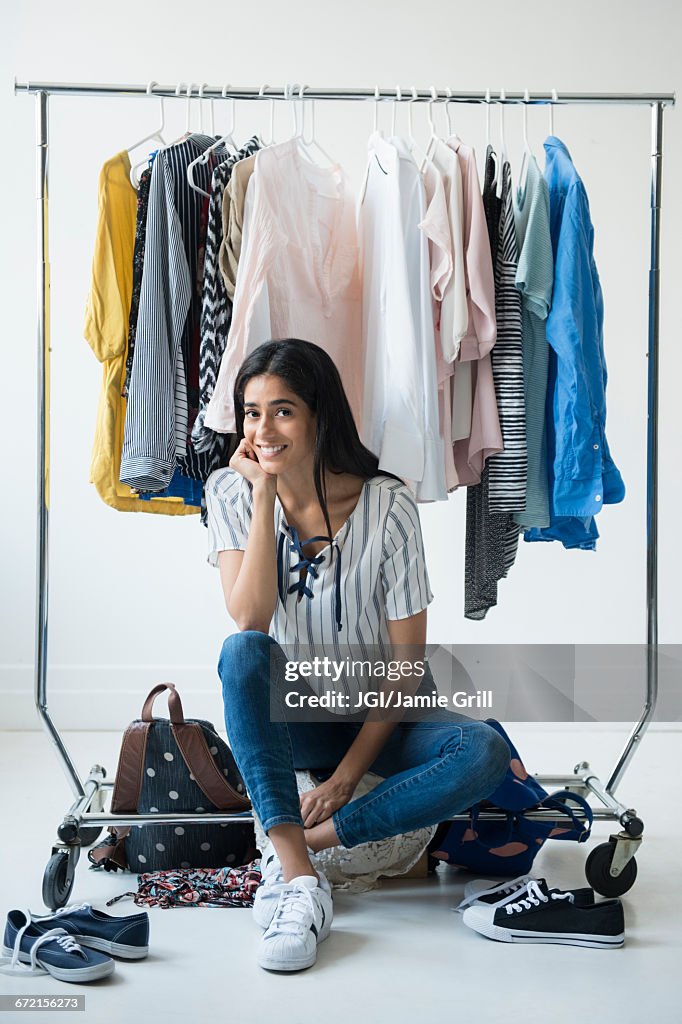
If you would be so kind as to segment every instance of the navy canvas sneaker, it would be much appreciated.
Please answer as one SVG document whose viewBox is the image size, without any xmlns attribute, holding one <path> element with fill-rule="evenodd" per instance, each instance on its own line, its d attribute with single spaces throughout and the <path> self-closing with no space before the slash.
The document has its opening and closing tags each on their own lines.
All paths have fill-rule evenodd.
<svg viewBox="0 0 682 1024">
<path fill-rule="evenodd" d="M 149 918 L 146 911 L 127 916 L 113 916 L 95 909 L 88 903 L 83 904 L 67 906 L 47 915 L 32 915 L 33 926 L 43 932 L 55 927 L 61 927 L 81 945 L 114 956 L 129 960 L 143 959 L 148 953 L 149 929 Z"/>
<path fill-rule="evenodd" d="M 479 904 L 464 910 L 463 921 L 468 927 L 491 939 L 508 942 L 536 942 L 578 945 L 596 948 L 618 948 L 624 944 L 624 920 L 622 902 L 615 898 L 584 905 L 577 904 L 573 893 L 546 888 L 537 881 L 530 882 L 517 901 L 500 906 Z"/>
<path fill-rule="evenodd" d="M 14 910 L 8 913 L 2 949 L 3 958 L 0 962 L 0 973 L 30 976 L 48 973 L 59 980 L 72 983 L 90 982 L 106 977 L 113 973 L 115 966 L 111 957 L 90 949 L 83 949 L 66 929 L 59 927 L 39 929 L 32 924 L 30 911 Z"/>
</svg>

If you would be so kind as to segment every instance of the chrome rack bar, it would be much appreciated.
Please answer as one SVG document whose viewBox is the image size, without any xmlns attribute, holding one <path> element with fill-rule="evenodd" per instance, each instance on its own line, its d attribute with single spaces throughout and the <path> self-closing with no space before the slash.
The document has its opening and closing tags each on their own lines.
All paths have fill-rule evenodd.
<svg viewBox="0 0 682 1024">
<path fill-rule="evenodd" d="M 532 92 L 527 98 L 525 92 L 506 91 L 504 99 L 481 91 L 456 92 L 436 89 L 435 97 L 436 101 L 457 103 L 552 104 L 561 105 L 576 104 L 675 105 L 675 93 L 573 93 Z M 15 93 L 44 93 L 57 95 L 104 96 L 150 96 L 185 99 L 193 95 L 194 83 L 168 85 L 154 84 L 150 93 L 146 84 L 107 84 L 40 82 L 19 82 L 15 81 Z M 304 86 L 305 99 L 353 101 L 367 100 L 398 101 L 397 90 L 381 88 L 324 88 Z M 202 96 L 209 99 L 284 100 L 292 98 L 286 86 L 248 87 L 206 85 L 202 89 Z M 412 86 L 401 90 L 400 102 L 427 102 L 434 99 L 431 89 L 419 89 L 413 95 Z M 301 86 L 295 85 L 292 89 L 298 90 Z"/>
</svg>

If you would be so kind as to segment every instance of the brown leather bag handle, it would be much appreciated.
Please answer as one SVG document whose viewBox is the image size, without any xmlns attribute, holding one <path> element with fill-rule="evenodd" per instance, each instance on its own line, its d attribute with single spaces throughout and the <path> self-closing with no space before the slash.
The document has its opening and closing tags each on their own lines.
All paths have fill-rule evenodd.
<svg viewBox="0 0 682 1024">
<path fill-rule="evenodd" d="M 157 685 L 151 690 L 146 699 L 142 710 L 141 719 L 146 722 L 152 721 L 152 710 L 155 699 L 159 694 L 165 690 L 169 690 L 168 699 L 168 706 L 171 723 L 180 725 L 184 724 L 184 714 L 181 700 L 175 686 L 172 682 L 165 682 Z"/>
<path fill-rule="evenodd" d="M 172 725 L 172 731 L 183 758 L 196 783 L 211 803 L 219 810 L 232 811 L 247 810 L 251 808 L 251 802 L 247 796 L 239 793 L 232 787 L 217 766 L 208 746 L 205 736 L 199 724 L 190 722 L 179 725 Z"/>
</svg>

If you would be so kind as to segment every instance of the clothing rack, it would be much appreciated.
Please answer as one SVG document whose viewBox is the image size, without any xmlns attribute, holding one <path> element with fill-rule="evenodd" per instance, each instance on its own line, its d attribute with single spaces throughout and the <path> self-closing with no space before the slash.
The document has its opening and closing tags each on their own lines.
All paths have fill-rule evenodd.
<svg viewBox="0 0 682 1024">
<path fill-rule="evenodd" d="M 634 727 L 607 784 L 603 786 L 585 763 L 577 765 L 573 776 L 543 776 L 543 780 L 586 788 L 607 808 L 601 816 L 620 821 L 626 831 L 620 835 L 619 871 L 632 856 L 644 826 L 633 811 L 615 799 L 613 795 L 655 711 L 658 688 L 658 407 L 659 366 L 661 185 L 663 162 L 663 116 L 665 107 L 675 105 L 675 93 L 610 93 L 504 92 L 492 96 L 489 91 L 457 92 L 447 89 L 322 88 L 296 85 L 251 87 L 196 85 L 192 83 L 132 85 L 42 82 L 16 82 L 15 93 L 36 96 L 38 239 L 37 255 L 38 299 L 37 328 L 38 352 L 38 431 L 37 452 L 38 490 L 35 703 L 43 725 L 57 748 L 76 800 L 58 835 L 67 843 L 64 826 L 82 821 L 89 825 L 122 824 L 124 819 L 103 813 L 88 813 L 91 804 L 101 810 L 92 793 L 99 795 L 103 770 L 96 765 L 83 785 L 49 714 L 47 703 L 48 601 L 49 591 L 50 371 L 50 272 L 48 242 L 49 198 L 49 96 L 126 97 L 263 101 L 313 101 L 438 102 L 463 104 L 598 105 L 650 106 L 651 114 L 650 260 L 648 310 L 648 401 L 646 481 L 646 635 L 647 649 L 645 706 L 639 720 Z M 132 822 L 150 818 L 158 823 L 175 823 L 173 815 L 133 816 Z M 182 820 L 206 820 L 184 814 Z"/>
</svg>

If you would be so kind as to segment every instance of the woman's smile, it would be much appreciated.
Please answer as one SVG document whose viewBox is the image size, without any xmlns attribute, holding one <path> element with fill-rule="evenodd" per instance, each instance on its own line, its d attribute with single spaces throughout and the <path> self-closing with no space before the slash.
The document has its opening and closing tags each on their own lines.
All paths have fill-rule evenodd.
<svg viewBox="0 0 682 1024">
<path fill-rule="evenodd" d="M 284 450 L 288 447 L 286 444 L 276 445 L 270 445 L 258 444 L 256 447 L 258 448 L 260 456 L 267 459 L 275 458 L 282 454 Z"/>
</svg>

